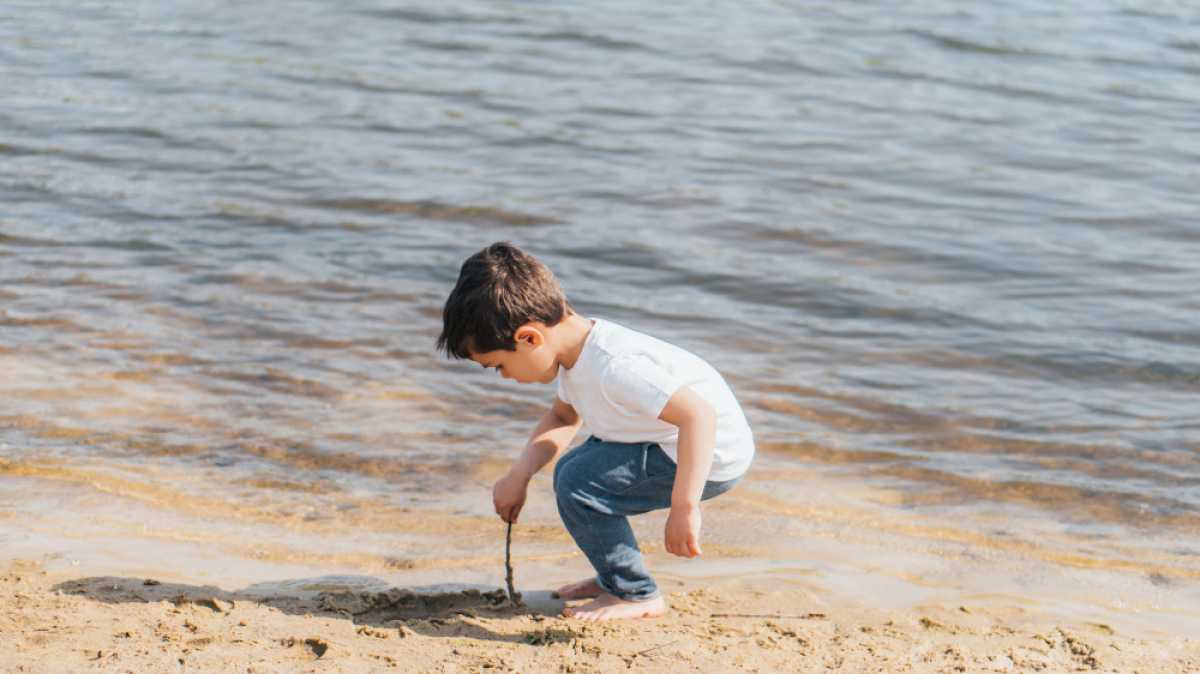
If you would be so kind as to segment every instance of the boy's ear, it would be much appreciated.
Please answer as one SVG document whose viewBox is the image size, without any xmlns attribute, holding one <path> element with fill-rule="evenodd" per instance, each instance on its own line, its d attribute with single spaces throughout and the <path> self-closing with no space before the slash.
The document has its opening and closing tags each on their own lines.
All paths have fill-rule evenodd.
<svg viewBox="0 0 1200 674">
<path fill-rule="evenodd" d="M 517 329 L 514 335 L 515 342 L 527 344 L 531 346 L 536 347 L 543 345 L 545 341 L 545 337 L 540 330 L 531 324 L 526 324 Z"/>
</svg>

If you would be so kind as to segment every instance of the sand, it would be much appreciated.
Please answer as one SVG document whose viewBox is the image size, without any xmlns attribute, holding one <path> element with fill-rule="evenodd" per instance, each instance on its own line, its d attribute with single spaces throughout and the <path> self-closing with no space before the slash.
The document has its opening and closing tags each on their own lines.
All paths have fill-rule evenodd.
<svg viewBox="0 0 1200 674">
<path fill-rule="evenodd" d="M 512 540 L 515 582 L 529 606 L 516 610 L 503 602 L 505 527 L 491 512 L 488 487 L 507 464 L 480 464 L 459 476 L 462 488 L 388 499 L 333 483 L 247 482 L 219 466 L 105 459 L 64 461 L 34 454 L 0 462 L 0 672 L 734 672 L 1200 672 L 1200 568 L 1171 542 L 1181 532 L 1146 528 L 1137 537 L 1080 535 L 1067 524 L 1026 510 L 912 508 L 903 491 L 804 470 L 787 461 L 763 455 L 747 482 L 704 507 L 703 558 L 684 561 L 661 550 L 664 512 L 632 520 L 671 610 L 662 618 L 615 624 L 588 624 L 556 617 L 562 605 L 549 599 L 547 590 L 588 575 L 588 565 L 559 524 L 547 478 L 537 478 Z"/>
<path fill-rule="evenodd" d="M 266 594 L 129 577 L 92 577 L 47 569 L 36 560 L 10 562 L 0 578 L 0 672 L 356 672 L 379 671 L 428 672 L 727 672 L 1174 672 L 1200 671 L 1200 643 L 1181 637 L 1146 639 L 1124 634 L 1106 623 L 1056 623 L 1017 607 L 971 606 L 926 606 L 904 611 L 841 609 L 803 610 L 813 603 L 807 590 L 780 585 L 768 576 L 734 578 L 705 587 L 673 589 L 667 593 L 672 612 L 659 619 L 592 625 L 548 615 L 556 606 L 543 594 L 521 610 L 509 606 L 501 590 L 415 593 L 402 590 L 351 592 L 317 586 L 284 594 Z"/>
</svg>

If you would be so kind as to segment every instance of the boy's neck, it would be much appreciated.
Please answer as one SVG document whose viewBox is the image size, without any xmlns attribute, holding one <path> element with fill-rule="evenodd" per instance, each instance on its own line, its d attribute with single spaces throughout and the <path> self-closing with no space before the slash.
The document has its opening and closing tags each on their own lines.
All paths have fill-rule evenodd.
<svg viewBox="0 0 1200 674">
<path fill-rule="evenodd" d="M 552 328 L 557 344 L 556 348 L 559 364 L 569 370 L 575 365 L 581 354 L 589 334 L 594 325 L 593 321 L 577 314 L 571 314 Z"/>
</svg>

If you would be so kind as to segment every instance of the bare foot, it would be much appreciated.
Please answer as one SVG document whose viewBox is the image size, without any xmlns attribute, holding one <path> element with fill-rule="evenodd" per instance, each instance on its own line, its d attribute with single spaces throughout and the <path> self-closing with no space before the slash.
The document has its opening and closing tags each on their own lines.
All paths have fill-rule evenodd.
<svg viewBox="0 0 1200 674">
<path fill-rule="evenodd" d="M 604 593 L 594 578 L 590 578 L 563 586 L 556 591 L 552 592 L 552 597 L 569 600 L 592 598 L 598 597 Z"/>
<path fill-rule="evenodd" d="M 592 601 L 577 607 L 568 607 L 563 609 L 563 616 L 576 618 L 587 621 L 597 621 L 621 619 L 650 618 L 661 616 L 666 612 L 666 605 L 661 595 L 649 600 L 635 602 L 623 600 L 606 593 L 604 593 Z"/>
</svg>

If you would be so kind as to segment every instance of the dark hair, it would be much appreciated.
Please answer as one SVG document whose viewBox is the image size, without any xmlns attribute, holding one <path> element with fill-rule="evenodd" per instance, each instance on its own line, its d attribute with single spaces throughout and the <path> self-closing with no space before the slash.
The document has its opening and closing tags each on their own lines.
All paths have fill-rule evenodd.
<svg viewBox="0 0 1200 674">
<path fill-rule="evenodd" d="M 558 281 L 544 264 L 514 245 L 506 242 L 497 242 L 469 257 L 462 265 L 457 282 L 446 302 L 443 311 L 443 330 L 437 341 L 437 349 L 446 351 L 448 357 L 467 359 L 473 353 L 484 353 L 500 349 L 511 351 L 516 350 L 515 331 L 523 325 L 535 321 L 553 327 L 572 311 Z"/>
</svg>

